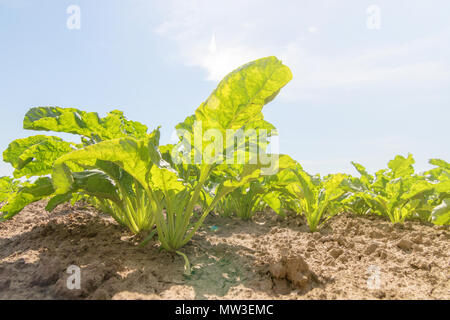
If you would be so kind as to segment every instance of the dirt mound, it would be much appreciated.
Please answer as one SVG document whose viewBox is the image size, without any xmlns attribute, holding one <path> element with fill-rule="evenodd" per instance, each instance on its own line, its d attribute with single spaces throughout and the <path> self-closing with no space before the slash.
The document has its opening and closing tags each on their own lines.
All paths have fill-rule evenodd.
<svg viewBox="0 0 450 320">
<path fill-rule="evenodd" d="M 192 265 L 192 275 L 183 276 L 184 260 L 179 256 L 159 250 L 158 243 L 154 241 L 142 248 L 138 247 L 139 239 L 116 224 L 112 219 L 89 208 L 81 206 L 61 206 L 51 214 L 44 211 L 44 203 L 40 202 L 30 206 L 11 220 L 0 224 L 0 299 L 307 299 L 450 299 L 450 234 L 448 228 L 409 222 L 397 227 L 378 217 L 365 218 L 348 215 L 342 215 L 330 220 L 319 232 L 310 233 L 302 216 L 283 219 L 269 212 L 259 214 L 250 222 L 210 215 L 199 232 L 183 250 L 189 258 Z M 69 289 L 71 267 L 80 269 L 80 289 Z"/>
<path fill-rule="evenodd" d="M 282 292 L 289 292 L 290 288 L 297 288 L 303 291 L 310 289 L 313 282 L 318 282 L 317 277 L 314 273 L 310 271 L 309 266 L 301 256 L 294 256 L 290 257 L 283 257 L 280 261 L 270 265 L 269 270 L 273 278 L 275 291 Z M 291 285 L 290 287 L 285 281 L 284 283 L 283 280 L 287 280 Z"/>
</svg>

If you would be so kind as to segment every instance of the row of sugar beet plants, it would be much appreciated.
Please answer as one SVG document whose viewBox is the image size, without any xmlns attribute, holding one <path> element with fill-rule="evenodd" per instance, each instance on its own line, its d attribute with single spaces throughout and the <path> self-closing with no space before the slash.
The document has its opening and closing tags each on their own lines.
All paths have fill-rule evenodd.
<svg viewBox="0 0 450 320">
<path fill-rule="evenodd" d="M 357 178 L 351 177 L 345 180 L 344 189 L 349 191 L 349 196 L 343 201 L 344 207 L 355 213 L 364 214 L 375 214 L 387 217 L 393 223 L 400 223 L 411 218 L 427 222 L 432 222 L 438 225 L 450 225 L 450 164 L 443 160 L 437 159 L 432 159 L 428 162 L 436 168 L 420 174 L 414 172 L 413 165 L 415 161 L 410 153 L 407 157 L 397 156 L 388 163 L 388 168 L 377 171 L 375 176 L 369 174 L 361 164 L 352 163 L 361 176 Z"/>
<path fill-rule="evenodd" d="M 388 168 L 380 170 L 372 177 L 361 164 L 352 163 L 360 174 L 360 178 L 344 174 L 332 174 L 322 178 L 318 175 L 313 176 L 309 174 L 298 164 L 271 176 L 262 177 L 243 186 L 238 188 L 220 202 L 217 211 L 224 216 L 235 214 L 240 218 L 248 219 L 259 210 L 269 207 L 282 216 L 287 211 L 293 211 L 305 215 L 310 231 L 316 231 L 319 226 L 335 215 L 345 211 L 363 215 L 375 214 L 386 217 L 393 223 L 401 223 L 408 219 L 416 219 L 426 222 L 432 222 L 438 225 L 450 225 L 450 164 L 443 160 L 431 158 L 430 162 L 435 168 L 420 174 L 415 174 L 413 166 L 414 160 L 411 154 L 406 158 L 400 155 L 388 163 Z"/>
<path fill-rule="evenodd" d="M 412 156 L 398 156 L 388 164 L 388 169 L 378 171 L 373 177 L 359 164 L 353 163 L 360 174 L 359 178 L 344 174 L 336 174 L 323 177 L 310 175 L 295 161 L 286 155 L 277 155 L 275 168 L 279 169 L 271 175 L 263 174 L 265 166 L 258 155 L 270 156 L 266 151 L 267 145 L 258 140 L 257 161 L 240 164 L 228 164 L 229 151 L 220 144 L 214 144 L 215 155 L 202 163 L 191 161 L 179 162 L 174 159 L 186 157 L 192 160 L 196 153 L 208 154 L 212 141 L 205 138 L 211 129 L 225 137 L 228 130 L 265 130 L 265 134 L 276 134 L 275 128 L 263 118 L 262 110 L 293 77 L 289 69 L 273 56 L 248 63 L 227 75 L 204 103 L 175 128 L 194 135 L 199 129 L 204 141 L 199 145 L 189 139 L 187 148 L 181 149 L 174 145 L 159 145 L 159 127 L 149 134 L 146 126 L 138 122 L 127 120 L 121 111 L 113 111 L 102 119 L 95 113 L 71 108 L 45 107 L 33 108 L 25 115 L 24 129 L 70 133 L 80 137 L 80 143 L 67 142 L 56 136 L 38 135 L 13 141 L 3 155 L 4 160 L 14 167 L 14 179 L 6 177 L 0 179 L 1 220 L 9 219 L 29 204 L 42 199 L 48 199 L 46 210 L 50 211 L 60 204 L 85 199 L 100 210 L 111 215 L 116 221 L 136 234 L 146 232 L 152 237 L 156 232 L 162 248 L 179 254 L 188 260 L 179 249 L 188 243 L 211 210 L 227 216 L 235 215 L 248 220 L 257 212 L 269 207 L 282 216 L 287 210 L 305 215 L 309 227 L 313 232 L 323 223 L 340 212 L 348 211 L 360 214 L 375 214 L 385 216 L 396 224 L 408 218 L 415 218 L 440 224 L 450 224 L 450 166 L 446 161 L 434 159 L 429 162 L 437 167 L 422 174 L 414 174 Z M 255 155 L 248 138 L 241 149 L 246 160 Z M 202 214 L 194 216 L 194 207 L 202 206 Z"/>
</svg>

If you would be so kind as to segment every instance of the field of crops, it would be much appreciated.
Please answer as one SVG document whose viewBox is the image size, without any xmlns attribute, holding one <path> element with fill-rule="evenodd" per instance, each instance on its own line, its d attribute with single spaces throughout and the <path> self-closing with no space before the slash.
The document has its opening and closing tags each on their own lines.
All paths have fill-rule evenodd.
<svg viewBox="0 0 450 320">
<path fill-rule="evenodd" d="M 40 134 L 12 141 L 3 154 L 3 160 L 14 168 L 13 176 L 0 179 L 0 237 L 0 272 L 8 275 L 0 284 L 5 295 L 36 298 L 212 298 L 216 297 L 241 298 L 449 298 L 449 284 L 450 164 L 442 159 L 431 159 L 432 170 L 415 173 L 413 155 L 394 155 L 385 168 L 369 174 L 362 164 L 352 163 L 359 176 L 339 173 L 322 176 L 306 172 L 300 163 L 285 154 L 269 153 L 270 140 L 277 136 L 276 128 L 264 119 L 263 109 L 292 78 L 290 69 L 273 56 L 248 63 L 227 75 L 209 97 L 189 116 L 175 128 L 179 139 L 177 144 L 160 145 L 160 128 L 149 122 L 155 129 L 150 132 L 145 124 L 127 119 L 121 111 L 114 110 L 101 119 L 97 113 L 62 107 L 38 107 L 30 109 L 24 118 L 23 127 L 28 130 L 73 134 L 80 137 L 77 142 L 68 142 L 57 136 Z M 67 291 L 62 276 L 70 264 L 79 265 L 88 274 L 85 286 L 77 291 Z M 19 276 L 16 268 L 24 268 L 26 275 Z M 371 276 L 381 274 L 382 283 Z"/>
</svg>

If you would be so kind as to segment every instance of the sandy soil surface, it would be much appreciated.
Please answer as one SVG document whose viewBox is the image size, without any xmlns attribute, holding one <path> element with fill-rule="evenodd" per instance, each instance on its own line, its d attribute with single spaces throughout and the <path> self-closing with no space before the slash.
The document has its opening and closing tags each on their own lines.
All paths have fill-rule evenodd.
<svg viewBox="0 0 450 320">
<path fill-rule="evenodd" d="M 450 233 L 448 228 L 409 222 L 401 226 L 394 226 L 379 217 L 365 218 L 343 215 L 330 220 L 320 232 L 309 233 L 302 216 L 283 219 L 269 212 L 261 213 L 251 221 L 210 216 L 201 230 L 183 250 L 191 261 L 193 273 L 189 276 L 183 275 L 184 261 L 180 256 L 159 250 L 157 241 L 151 241 L 143 248 L 138 247 L 139 239 L 119 226 L 110 218 L 82 205 L 58 207 L 53 213 L 44 212 L 44 203 L 40 202 L 30 206 L 11 220 L 0 224 L 0 299 L 450 299 Z M 67 268 L 72 265 L 81 267 L 81 290 L 68 290 L 67 285 Z"/>
</svg>

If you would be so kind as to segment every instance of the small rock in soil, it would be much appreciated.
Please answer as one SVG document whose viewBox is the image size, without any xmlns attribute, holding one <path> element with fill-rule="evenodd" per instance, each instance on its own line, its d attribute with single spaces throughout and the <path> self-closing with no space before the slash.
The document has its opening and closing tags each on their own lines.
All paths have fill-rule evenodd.
<svg viewBox="0 0 450 320">
<path fill-rule="evenodd" d="M 409 263 L 413 268 L 425 270 L 430 270 L 431 268 L 430 264 L 427 262 L 423 260 L 415 258 L 412 258 Z"/>
<path fill-rule="evenodd" d="M 338 248 L 334 248 L 330 251 L 330 255 L 335 259 L 337 259 L 344 251 L 342 249 Z"/>
<path fill-rule="evenodd" d="M 374 294 L 372 295 L 379 299 L 382 299 L 386 297 L 386 293 L 384 291 L 380 290 L 377 290 L 375 291 L 371 294 Z"/>
<path fill-rule="evenodd" d="M 374 243 L 370 244 L 370 245 L 366 247 L 366 249 L 364 253 L 367 255 L 369 255 L 376 251 L 376 249 L 377 249 L 379 245 L 375 243 Z"/>
<path fill-rule="evenodd" d="M 413 243 L 410 241 L 406 239 L 401 239 L 397 244 L 398 247 L 405 251 L 408 251 L 412 249 Z"/>
<path fill-rule="evenodd" d="M 375 230 L 373 231 L 368 235 L 372 238 L 379 239 L 384 237 L 384 235 L 380 232 Z"/>
<path fill-rule="evenodd" d="M 274 279 L 274 283 L 275 287 L 283 287 L 282 282 L 279 282 L 284 279 L 289 281 L 296 287 L 300 289 L 306 289 L 307 287 L 313 279 L 318 278 L 309 270 L 309 266 L 303 258 L 299 256 L 295 256 L 291 257 L 283 257 L 280 262 L 272 265 L 269 270 L 272 275 Z"/>
<path fill-rule="evenodd" d="M 286 277 L 286 269 L 284 265 L 280 262 L 277 263 L 272 265 L 271 265 L 269 269 L 270 272 L 275 279 L 282 279 Z"/>
<path fill-rule="evenodd" d="M 414 242 L 416 244 L 422 244 L 423 240 L 422 236 L 423 235 L 419 234 L 418 235 L 414 237 L 411 239 L 413 243 Z"/>
</svg>

